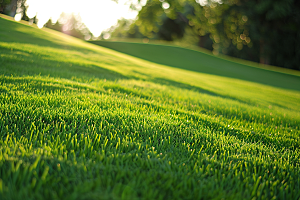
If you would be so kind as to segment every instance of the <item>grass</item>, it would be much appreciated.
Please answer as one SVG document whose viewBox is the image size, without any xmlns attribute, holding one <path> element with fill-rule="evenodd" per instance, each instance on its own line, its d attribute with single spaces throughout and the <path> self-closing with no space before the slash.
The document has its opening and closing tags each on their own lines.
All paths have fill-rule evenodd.
<svg viewBox="0 0 300 200">
<path fill-rule="evenodd" d="M 300 93 L 296 86 L 288 89 L 270 84 L 244 80 L 248 72 L 240 71 L 241 77 L 233 78 L 225 74 L 221 76 L 191 71 L 189 63 L 180 68 L 158 64 L 127 55 L 101 47 L 46 29 L 41 30 L 0 17 L 0 199 L 277 199 L 298 199 L 300 195 L 299 139 L 300 109 Z M 280 79 L 287 82 L 293 77 L 299 82 L 297 73 L 292 76 L 276 72 Z M 256 76 L 260 77 L 265 73 L 275 76 L 273 71 L 257 70 Z M 219 62 L 229 66 L 229 61 L 216 58 Z M 234 63 L 243 68 L 254 68 Z"/>
<path fill-rule="evenodd" d="M 227 77 L 259 83 L 282 88 L 296 90 L 300 91 L 300 73 L 296 71 L 270 66 L 265 66 L 245 61 L 223 56 L 224 57 L 216 57 L 210 54 L 191 49 L 167 45 L 155 44 L 146 44 L 134 42 L 109 41 L 105 41 L 90 41 L 91 43 L 115 50 L 130 55 L 156 63 L 160 64 L 193 71 L 220 76 Z"/>
</svg>

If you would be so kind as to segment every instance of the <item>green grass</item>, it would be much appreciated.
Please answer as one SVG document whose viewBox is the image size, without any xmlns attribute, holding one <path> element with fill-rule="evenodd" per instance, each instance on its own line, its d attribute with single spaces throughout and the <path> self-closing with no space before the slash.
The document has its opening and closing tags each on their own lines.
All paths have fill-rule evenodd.
<svg viewBox="0 0 300 200">
<path fill-rule="evenodd" d="M 276 87 L 272 84 L 243 80 L 255 68 L 235 63 L 232 69 L 239 66 L 247 70 L 237 72 L 242 75 L 233 79 L 227 72 L 220 76 L 192 71 L 189 64 L 176 68 L 147 61 L 101 47 L 46 29 L 38 29 L 0 17 L 0 199 L 256 199 L 298 199 L 300 195 L 299 136 L 300 112 L 300 93 L 295 85 L 285 90 L 283 85 Z M 262 77 L 265 73 L 279 77 L 278 82 L 299 81 L 299 77 L 296 72 L 293 76 L 266 70 L 255 69 L 258 77 Z M 213 58 L 223 65 L 230 67 L 229 61 Z"/>
<path fill-rule="evenodd" d="M 223 56 L 223 59 L 209 54 L 194 50 L 173 46 L 154 44 L 146 44 L 133 42 L 97 41 L 91 41 L 91 43 L 115 50 L 130 55 L 156 63 L 160 64 L 193 71 L 238 79 L 254 82 L 287 89 L 291 89 L 300 91 L 300 73 L 298 72 L 286 69 L 269 66 L 265 66 L 241 60 L 239 60 Z"/>
</svg>

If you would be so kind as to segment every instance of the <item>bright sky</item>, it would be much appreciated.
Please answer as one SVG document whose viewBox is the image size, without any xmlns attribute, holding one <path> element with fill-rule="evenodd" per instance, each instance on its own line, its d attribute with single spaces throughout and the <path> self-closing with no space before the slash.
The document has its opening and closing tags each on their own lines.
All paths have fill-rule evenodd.
<svg viewBox="0 0 300 200">
<path fill-rule="evenodd" d="M 29 18 L 33 18 L 37 14 L 38 22 L 38 26 L 41 27 L 51 18 L 52 22 L 56 22 L 62 12 L 80 14 L 82 21 L 96 37 L 100 35 L 103 30 L 107 29 L 113 25 L 115 25 L 120 18 L 133 19 L 137 16 L 138 12 L 130 10 L 130 5 L 129 1 L 135 3 L 138 1 L 136 0 L 121 0 L 117 3 L 111 0 L 84 0 L 86 1 L 78 0 L 27 0 L 26 2 L 28 6 L 27 14 Z"/>
</svg>

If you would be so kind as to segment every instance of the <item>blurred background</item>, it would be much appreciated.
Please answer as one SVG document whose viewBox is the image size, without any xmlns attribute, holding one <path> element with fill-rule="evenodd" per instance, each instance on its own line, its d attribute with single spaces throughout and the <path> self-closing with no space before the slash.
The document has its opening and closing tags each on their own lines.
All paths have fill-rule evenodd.
<svg viewBox="0 0 300 200">
<path fill-rule="evenodd" d="M 117 40 L 150 42 L 154 41 L 164 41 L 188 47 L 196 46 L 207 49 L 216 55 L 222 54 L 264 64 L 273 65 L 291 69 L 300 70 L 300 0 L 294 0 L 88 0 L 84 1 L 74 0 L 0 0 L 0 13 L 12 16 L 17 20 L 26 20 L 30 24 L 37 24 L 38 28 L 47 27 L 86 40 Z"/>
</svg>

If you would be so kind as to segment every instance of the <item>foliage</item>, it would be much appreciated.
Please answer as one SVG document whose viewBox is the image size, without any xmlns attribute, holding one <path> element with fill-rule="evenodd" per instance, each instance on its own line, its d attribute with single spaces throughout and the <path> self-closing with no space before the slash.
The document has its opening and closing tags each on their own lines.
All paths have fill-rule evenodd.
<svg viewBox="0 0 300 200">
<path fill-rule="evenodd" d="M 247 39 L 252 42 L 248 43 L 254 48 L 250 51 L 255 55 L 255 52 L 260 52 L 256 59 L 259 59 L 260 63 L 276 65 L 288 68 L 300 69 L 298 63 L 300 62 L 299 57 L 299 29 L 295 28 L 300 25 L 300 15 L 298 14 L 300 10 L 300 5 L 298 1 L 291 0 L 285 1 L 278 0 L 276 1 L 269 0 L 256 2 L 252 1 L 240 0 L 233 5 L 229 9 L 232 14 L 233 9 L 236 12 L 235 16 L 243 16 L 238 19 L 246 19 L 245 28 L 236 28 L 243 31 L 239 38 L 240 42 L 247 43 Z M 239 44 L 237 40 L 237 45 Z"/>
<path fill-rule="evenodd" d="M 282 89 L 252 82 L 201 73 L 160 65 L 139 59 L 88 43 L 48 29 L 38 29 L 0 18 L 0 195 L 0 199 L 194 199 L 298 199 L 300 195 L 299 137 L 300 111 L 300 91 Z M 287 79 L 283 74 L 278 72 L 283 81 Z M 236 71 L 243 65 L 237 63 Z"/>
<path fill-rule="evenodd" d="M 123 19 L 119 19 L 117 25 L 111 27 L 107 30 L 102 31 L 100 38 L 104 38 L 108 37 L 105 35 L 109 35 L 112 38 L 147 38 L 143 34 L 139 32 L 138 27 L 138 26 L 134 24 L 134 20 L 133 20 L 122 18 Z"/>
<path fill-rule="evenodd" d="M 0 5 L 0 13 L 1 13 L 14 17 L 17 12 L 18 7 L 19 8 L 19 12 L 22 12 L 22 10 L 20 9 L 24 8 L 24 4 L 26 0 L 1 0 Z"/>
<path fill-rule="evenodd" d="M 0 2 L 0 7 L 2 7 L 1 9 L 4 14 L 14 17 L 16 14 L 21 13 L 22 15 L 22 20 L 24 20 L 28 21 L 28 18 L 26 14 L 27 7 L 26 4 L 26 0 L 3 0 L 1 4 Z"/>
<path fill-rule="evenodd" d="M 54 25 L 51 20 L 51 18 L 45 25 L 45 27 L 59 31 L 71 36 L 76 37 L 82 39 L 90 39 L 92 34 L 86 26 L 82 23 L 80 15 L 75 15 L 74 13 L 70 14 L 62 13 L 60 17 L 56 23 Z"/>
<path fill-rule="evenodd" d="M 0 3 L 0 13 L 3 13 L 7 5 L 9 5 L 11 2 L 11 0 L 2 0 Z"/>
<path fill-rule="evenodd" d="M 209 40 L 213 40 L 213 51 L 215 55 L 221 53 L 266 64 L 271 64 L 287 68 L 300 69 L 298 64 L 300 61 L 299 51 L 300 52 L 299 46 L 300 7 L 299 1 L 293 0 L 286 1 L 282 0 L 251 1 L 245 0 L 231 0 L 215 1 L 217 0 L 203 1 L 188 0 L 174 1 L 148 0 L 145 6 L 139 11 L 138 18 L 135 24 L 138 25 L 141 32 L 148 37 L 154 37 L 158 35 L 158 38 L 167 40 L 182 39 L 187 32 L 191 33 L 190 28 L 193 28 L 193 34 L 198 36 L 198 46 L 209 48 L 206 44 Z M 165 2 L 171 6 L 166 9 L 162 8 Z M 167 36 L 158 33 L 165 32 Z"/>
</svg>

